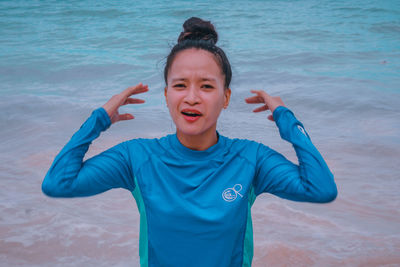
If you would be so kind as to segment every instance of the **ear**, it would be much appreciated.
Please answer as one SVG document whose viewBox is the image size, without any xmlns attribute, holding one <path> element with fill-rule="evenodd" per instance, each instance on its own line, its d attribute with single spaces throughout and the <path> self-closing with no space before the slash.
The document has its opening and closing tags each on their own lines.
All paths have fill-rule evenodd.
<svg viewBox="0 0 400 267">
<path fill-rule="evenodd" d="M 231 94 L 231 90 L 230 88 L 226 88 L 224 91 L 224 108 L 225 110 L 228 106 L 230 101 Z"/>
<path fill-rule="evenodd" d="M 167 85 L 164 89 L 164 92 L 165 100 L 168 107 L 167 93 Z"/>
</svg>

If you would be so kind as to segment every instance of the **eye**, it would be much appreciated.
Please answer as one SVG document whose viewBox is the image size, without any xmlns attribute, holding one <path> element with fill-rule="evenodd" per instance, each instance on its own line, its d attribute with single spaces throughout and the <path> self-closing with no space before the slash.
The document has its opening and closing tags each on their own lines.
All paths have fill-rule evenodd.
<svg viewBox="0 0 400 267">
<path fill-rule="evenodd" d="M 181 83 L 173 85 L 174 88 L 184 88 L 185 86 L 185 84 Z"/>
<path fill-rule="evenodd" d="M 202 87 L 208 89 L 212 89 L 215 87 L 209 84 L 203 84 Z"/>
</svg>

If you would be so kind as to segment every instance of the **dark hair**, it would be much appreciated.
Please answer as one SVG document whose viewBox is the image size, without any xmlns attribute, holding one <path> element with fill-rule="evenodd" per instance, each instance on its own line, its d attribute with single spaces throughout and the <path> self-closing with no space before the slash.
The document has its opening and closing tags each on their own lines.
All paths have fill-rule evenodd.
<svg viewBox="0 0 400 267">
<path fill-rule="evenodd" d="M 214 27 L 210 21 L 205 21 L 196 17 L 192 17 L 185 21 L 183 25 L 184 31 L 180 33 L 178 39 L 178 43 L 172 48 L 170 53 L 167 58 L 166 64 L 164 70 L 164 77 L 166 85 L 167 83 L 167 78 L 169 69 L 177 53 L 184 50 L 192 48 L 202 49 L 207 51 L 213 54 L 220 66 L 223 73 L 225 77 L 225 88 L 228 88 L 231 82 L 232 74 L 230 63 L 223 50 L 216 45 L 218 39 L 218 35 Z"/>
</svg>

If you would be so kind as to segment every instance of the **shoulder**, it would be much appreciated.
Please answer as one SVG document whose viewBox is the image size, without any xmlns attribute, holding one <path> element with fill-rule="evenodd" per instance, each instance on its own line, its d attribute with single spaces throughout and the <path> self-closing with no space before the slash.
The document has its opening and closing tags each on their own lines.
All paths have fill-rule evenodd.
<svg viewBox="0 0 400 267">
<path fill-rule="evenodd" d="M 235 138 L 233 139 L 225 137 L 227 141 L 226 141 L 228 152 L 244 158 L 253 163 L 257 162 L 257 155 L 262 151 L 270 150 L 271 149 L 267 146 L 261 143 L 252 140 Z"/>
<path fill-rule="evenodd" d="M 168 136 L 163 136 L 165 137 L 155 138 L 138 138 L 129 140 L 122 143 L 128 150 L 133 150 L 137 153 L 141 152 L 147 154 L 157 154 L 164 153 L 166 149 L 167 144 L 167 140 L 166 140 Z"/>
<path fill-rule="evenodd" d="M 119 144 L 120 148 L 124 150 L 128 161 L 131 163 L 135 171 L 139 169 L 147 162 L 152 158 L 156 157 L 160 157 L 165 154 L 168 148 L 165 146 L 166 141 L 164 136 L 160 138 L 137 138 L 125 141 Z"/>
<path fill-rule="evenodd" d="M 250 151 L 256 149 L 258 149 L 259 146 L 265 146 L 264 144 L 257 142 L 253 140 L 237 138 L 231 138 L 223 136 L 226 140 L 226 143 L 229 147 L 230 145 L 232 149 L 240 151 Z"/>
<path fill-rule="evenodd" d="M 225 137 L 227 141 L 226 142 L 228 145 L 232 147 L 232 149 L 239 150 L 251 149 L 259 145 L 260 144 L 255 141 L 246 139 L 235 138 L 231 138 Z"/>
</svg>

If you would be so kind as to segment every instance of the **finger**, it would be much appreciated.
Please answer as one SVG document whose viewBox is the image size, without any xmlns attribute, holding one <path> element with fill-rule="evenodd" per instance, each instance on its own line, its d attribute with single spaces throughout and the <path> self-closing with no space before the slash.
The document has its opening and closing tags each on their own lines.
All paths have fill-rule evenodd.
<svg viewBox="0 0 400 267">
<path fill-rule="evenodd" d="M 135 86 L 129 87 L 123 91 L 125 97 L 129 97 L 130 95 L 137 94 L 145 92 L 149 91 L 148 90 L 148 85 L 144 85 L 141 83 L 139 83 L 139 84 Z"/>
<path fill-rule="evenodd" d="M 273 115 L 269 115 L 268 118 L 269 120 L 274 121 Z"/>
<path fill-rule="evenodd" d="M 251 93 L 258 94 L 256 95 L 263 96 L 271 96 L 263 90 L 251 90 Z"/>
<path fill-rule="evenodd" d="M 134 119 L 134 116 L 132 114 L 126 113 L 124 114 L 120 114 L 118 119 L 119 121 L 124 120 L 129 120 Z"/>
<path fill-rule="evenodd" d="M 253 110 L 253 112 L 261 112 L 269 109 L 267 105 L 265 105 L 260 107 L 259 107 Z"/>
<path fill-rule="evenodd" d="M 246 103 L 252 104 L 257 103 L 264 103 L 264 99 L 262 97 L 258 96 L 253 96 L 245 99 Z"/>
<path fill-rule="evenodd" d="M 262 100 L 263 98 L 263 103 L 267 103 L 272 97 L 267 93 L 263 90 L 251 90 L 252 93 L 257 94 L 257 96 L 261 98 Z"/>
<path fill-rule="evenodd" d="M 123 104 L 121 105 L 134 104 L 138 104 L 145 103 L 145 100 L 133 98 L 127 98 Z"/>
</svg>

